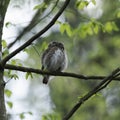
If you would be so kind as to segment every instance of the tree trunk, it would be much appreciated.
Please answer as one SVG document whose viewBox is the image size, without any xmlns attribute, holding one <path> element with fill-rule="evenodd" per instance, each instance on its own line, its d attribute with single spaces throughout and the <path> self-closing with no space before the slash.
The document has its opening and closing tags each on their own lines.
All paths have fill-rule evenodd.
<svg viewBox="0 0 120 120">
<path fill-rule="evenodd" d="M 5 16 L 8 5 L 10 0 L 0 0 L 0 120 L 7 120 L 6 110 L 5 106 L 4 93 L 4 88 L 5 86 L 3 78 L 4 67 L 1 63 L 2 57 L 2 35 L 4 20 Z"/>
<path fill-rule="evenodd" d="M 0 70 L 0 120 L 7 120 L 6 110 L 5 106 L 4 93 L 4 86 L 3 75 L 3 71 Z"/>
</svg>

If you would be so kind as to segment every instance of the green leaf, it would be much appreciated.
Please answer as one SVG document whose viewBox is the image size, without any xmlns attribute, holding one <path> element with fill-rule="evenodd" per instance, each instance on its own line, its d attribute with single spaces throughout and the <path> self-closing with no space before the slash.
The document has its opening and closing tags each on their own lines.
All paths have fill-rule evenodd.
<svg viewBox="0 0 120 120">
<path fill-rule="evenodd" d="M 33 115 L 33 113 L 32 112 L 28 112 L 29 115 Z"/>
<path fill-rule="evenodd" d="M 87 30 L 88 35 L 93 35 L 93 31 L 91 27 L 88 27 Z"/>
<path fill-rule="evenodd" d="M 70 25 L 68 23 L 64 23 L 60 25 L 60 31 L 62 34 L 66 31 L 67 34 L 70 38 L 72 35 L 72 31 Z"/>
<path fill-rule="evenodd" d="M 11 73 L 11 70 L 5 70 L 4 72 L 4 76 L 9 78 Z"/>
<path fill-rule="evenodd" d="M 108 32 L 112 32 L 112 28 L 113 30 L 111 22 L 107 22 L 105 25 L 105 30 Z"/>
<path fill-rule="evenodd" d="M 91 0 L 91 1 L 95 6 L 96 4 L 96 0 Z"/>
<path fill-rule="evenodd" d="M 5 26 L 8 28 L 11 24 L 12 26 L 12 23 L 10 22 L 6 22 Z"/>
<path fill-rule="evenodd" d="M 12 59 L 11 62 L 12 65 L 17 65 L 22 66 L 21 60 L 19 59 Z"/>
<path fill-rule="evenodd" d="M 116 22 L 107 22 L 105 25 L 105 30 L 109 33 L 113 31 L 114 29 L 114 31 L 118 31 L 119 29 L 115 23 Z"/>
<path fill-rule="evenodd" d="M 4 90 L 6 96 L 9 97 L 11 97 L 12 93 L 10 90 L 6 89 L 5 88 L 5 92 Z"/>
<path fill-rule="evenodd" d="M 87 7 L 89 3 L 87 0 L 83 1 L 77 1 L 76 4 L 77 8 L 81 10 L 85 8 L 83 7 Z"/>
<path fill-rule="evenodd" d="M 15 80 L 20 78 L 18 76 L 17 74 L 12 74 L 11 76 L 11 80 L 13 77 Z"/>
<path fill-rule="evenodd" d="M 44 50 L 47 48 L 47 42 L 45 40 L 42 44 L 41 49 Z"/>
<path fill-rule="evenodd" d="M 54 23 L 57 24 L 61 25 L 62 23 L 62 22 L 58 20 Z"/>
<path fill-rule="evenodd" d="M 30 50 L 28 49 L 30 48 L 26 48 L 22 51 L 25 52 L 28 54 Z"/>
<path fill-rule="evenodd" d="M 116 13 L 117 18 L 120 18 L 120 8 L 118 11 L 117 9 L 117 15 Z"/>
<path fill-rule="evenodd" d="M 120 18 L 120 12 L 117 13 L 117 18 Z"/>
<path fill-rule="evenodd" d="M 72 32 L 71 28 L 69 24 L 66 24 L 65 27 L 67 35 L 70 37 L 72 36 Z"/>
<path fill-rule="evenodd" d="M 93 30 L 96 35 L 99 31 L 99 26 L 98 25 L 94 25 L 94 26 Z"/>
<path fill-rule="evenodd" d="M 9 50 L 7 49 L 5 49 L 2 54 L 3 58 L 9 54 Z"/>
<path fill-rule="evenodd" d="M 12 65 L 16 65 L 16 60 L 14 59 L 12 59 L 11 62 Z"/>
<path fill-rule="evenodd" d="M 119 31 L 119 29 L 116 24 L 117 23 L 113 22 L 111 23 L 114 31 Z"/>
<path fill-rule="evenodd" d="M 2 40 L 2 47 L 5 48 L 7 47 L 7 42 L 4 40 Z"/>
<path fill-rule="evenodd" d="M 65 31 L 65 24 L 64 23 L 60 25 L 60 32 L 63 34 Z"/>
<path fill-rule="evenodd" d="M 25 77 L 26 79 L 26 81 L 29 77 L 33 78 L 32 73 L 31 72 L 27 72 Z"/>
<path fill-rule="evenodd" d="M 9 101 L 7 101 L 7 106 L 8 104 L 9 108 L 12 108 L 13 107 L 13 103 Z"/>
<path fill-rule="evenodd" d="M 25 119 L 25 117 L 24 113 L 22 113 L 19 115 L 20 119 Z"/>
<path fill-rule="evenodd" d="M 45 2 L 40 3 L 42 4 L 37 5 L 33 8 L 34 10 L 39 9 L 47 8 L 47 6 Z"/>
<path fill-rule="evenodd" d="M 61 116 L 59 114 L 55 113 L 51 114 L 47 114 L 42 116 L 42 120 L 61 120 Z"/>
</svg>

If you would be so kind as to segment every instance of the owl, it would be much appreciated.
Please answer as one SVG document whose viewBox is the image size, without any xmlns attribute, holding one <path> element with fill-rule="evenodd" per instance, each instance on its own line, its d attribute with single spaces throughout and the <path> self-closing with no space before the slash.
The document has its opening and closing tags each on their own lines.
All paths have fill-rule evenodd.
<svg viewBox="0 0 120 120">
<path fill-rule="evenodd" d="M 67 57 L 64 47 L 63 43 L 59 42 L 54 42 L 56 41 L 49 43 L 48 47 L 43 53 L 41 58 L 42 66 L 42 70 L 45 71 L 51 72 L 55 72 L 59 71 L 60 72 L 64 70 L 67 66 Z M 46 84 L 47 84 L 50 78 L 50 76 L 48 75 L 44 75 L 43 78 L 43 83 Z"/>
</svg>

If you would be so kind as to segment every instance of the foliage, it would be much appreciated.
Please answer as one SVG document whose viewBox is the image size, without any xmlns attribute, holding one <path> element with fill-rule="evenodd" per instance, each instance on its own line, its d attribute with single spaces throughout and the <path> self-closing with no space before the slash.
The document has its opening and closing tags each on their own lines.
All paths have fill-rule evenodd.
<svg viewBox="0 0 120 120">
<path fill-rule="evenodd" d="M 42 120 L 61 120 L 61 119 L 60 115 L 56 114 L 57 113 L 53 113 L 51 114 L 47 114 L 42 116 Z"/>
<path fill-rule="evenodd" d="M 119 30 L 119 21 L 118 17 L 114 17 L 106 19 L 104 19 L 105 15 L 101 16 L 98 20 L 94 18 L 90 18 L 85 21 L 81 21 L 81 14 L 80 12 L 78 16 L 77 12 L 74 16 L 76 15 L 77 20 L 81 23 L 76 22 L 77 25 L 71 21 L 72 16 L 67 17 L 67 26 L 68 24 L 72 30 L 72 35 L 70 39 L 66 39 L 64 35 L 61 39 L 57 39 L 54 34 L 52 38 L 56 38 L 57 40 L 64 41 L 68 53 L 69 61 L 69 65 L 67 70 L 73 71 L 79 73 L 79 72 L 85 74 L 83 73 L 90 75 L 99 74 L 106 74 L 116 67 L 119 66 L 119 60 L 120 58 L 118 52 L 120 50 L 119 43 L 117 44 L 117 41 L 120 41 Z M 91 89 L 92 87 L 96 85 L 96 83 L 91 81 L 86 83 L 86 81 L 79 81 L 66 78 L 63 79 L 58 77 L 50 83 L 51 93 L 52 98 L 56 106 L 55 110 L 63 116 L 66 114 L 76 101 L 77 102 L 76 98 L 79 96 L 83 96 L 86 92 L 86 91 Z M 117 111 L 119 111 L 119 107 L 115 112 L 117 116 L 116 117 L 110 112 L 108 108 L 109 104 L 107 101 L 108 97 L 104 96 L 104 92 L 101 93 L 102 99 L 98 96 L 96 96 L 89 101 L 90 102 L 85 103 L 83 107 L 74 115 L 72 119 L 76 120 L 80 118 L 84 120 L 90 119 L 99 120 L 103 119 L 104 120 L 110 119 L 112 120 L 114 116 L 114 120 L 118 118 Z M 79 5 L 77 2 L 78 10 L 82 9 L 87 6 L 88 6 L 89 3 L 85 1 L 81 4 L 82 1 L 79 1 Z M 62 34 L 64 33 L 66 28 L 64 24 L 66 24 L 66 23 L 62 23 L 60 27 L 60 31 Z M 118 83 L 113 83 L 113 86 L 111 86 L 110 86 L 109 90 L 112 91 L 116 88 L 112 87 L 117 84 Z M 108 12 L 110 11 L 105 10 L 105 12 L 107 11 L 107 13 L 112 14 L 116 13 L 116 11 Z M 119 100 L 119 95 L 115 95 Z M 115 109 L 112 105 L 110 109 Z M 115 44 L 119 45 L 118 46 L 118 47 L 113 45 Z M 94 115 L 94 118 L 90 115 Z M 68 23 L 71 23 L 71 25 L 69 24 Z M 117 0 L 116 3 L 117 5 Z M 73 27 L 76 26 L 78 27 Z M 67 35 L 70 37 L 68 34 Z M 113 38 L 115 37 L 116 39 Z"/>
<path fill-rule="evenodd" d="M 32 114 L 33 116 L 32 112 L 23 112 L 19 114 L 19 118 L 22 120 L 26 119 L 25 118 L 25 115 L 28 114 L 31 116 Z"/>
</svg>

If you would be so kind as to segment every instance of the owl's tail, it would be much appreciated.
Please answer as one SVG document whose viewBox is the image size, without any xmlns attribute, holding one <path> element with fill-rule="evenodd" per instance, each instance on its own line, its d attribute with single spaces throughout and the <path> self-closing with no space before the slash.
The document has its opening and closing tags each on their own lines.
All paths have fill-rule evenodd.
<svg viewBox="0 0 120 120">
<path fill-rule="evenodd" d="M 47 75 L 45 76 L 44 76 L 43 80 L 43 84 L 47 84 L 49 80 L 49 76 Z"/>
</svg>

